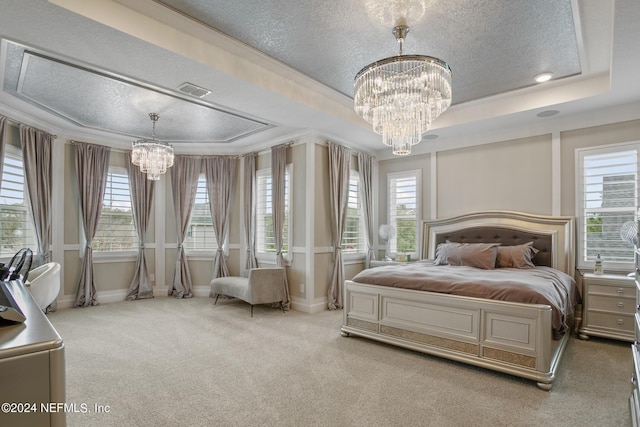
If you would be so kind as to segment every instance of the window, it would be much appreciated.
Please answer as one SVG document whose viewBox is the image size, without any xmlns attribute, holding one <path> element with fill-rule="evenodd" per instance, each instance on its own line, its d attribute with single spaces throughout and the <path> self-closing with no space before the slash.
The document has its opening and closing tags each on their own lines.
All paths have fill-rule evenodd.
<svg viewBox="0 0 640 427">
<path fill-rule="evenodd" d="M 209 251 L 217 249 L 217 245 L 210 208 L 205 175 L 201 174 L 198 180 L 195 202 L 186 238 L 183 244 L 186 251 Z"/>
<path fill-rule="evenodd" d="M 34 227 L 26 195 L 26 184 L 24 174 L 24 166 L 20 150 L 7 144 L 3 161 L 2 182 L 0 188 L 0 257 L 12 257 L 20 248 L 29 247 L 36 253 L 37 245 Z"/>
<path fill-rule="evenodd" d="M 365 253 L 365 248 L 364 221 L 361 207 L 360 192 L 360 181 L 359 174 L 356 170 L 351 170 L 349 179 L 348 202 L 347 207 L 346 222 L 342 240 L 343 253 Z"/>
<path fill-rule="evenodd" d="M 272 216 L 272 201 L 273 199 L 271 169 L 263 169 L 258 171 L 256 175 L 257 189 L 257 207 L 256 224 L 257 230 L 256 239 L 257 253 L 275 253 L 275 240 Z M 291 243 L 290 236 L 289 224 L 291 224 L 290 198 L 291 192 L 291 164 L 288 164 L 285 172 L 285 216 L 283 230 L 283 254 L 287 259 Z"/>
<path fill-rule="evenodd" d="M 604 148 L 579 150 L 578 154 L 579 158 L 579 168 L 577 214 L 579 220 L 578 231 L 579 266 L 591 266 L 599 254 L 608 263 L 620 263 L 621 268 L 633 263 L 633 246 L 620 238 L 620 229 L 625 222 L 635 220 L 638 207 L 638 171 L 640 144 L 627 144 Z"/>
<path fill-rule="evenodd" d="M 97 252 L 124 252 L 137 250 L 138 244 L 138 238 L 133 219 L 129 181 L 128 176 L 124 168 L 110 166 L 108 171 L 107 180 L 100 218 L 97 231 L 92 244 L 93 250 Z"/>
<path fill-rule="evenodd" d="M 394 227 L 396 231 L 396 236 L 390 240 L 390 253 L 396 253 L 413 254 L 417 255 L 417 239 L 419 195 L 420 170 L 398 173 L 392 173 L 388 174 L 388 223 Z"/>
</svg>

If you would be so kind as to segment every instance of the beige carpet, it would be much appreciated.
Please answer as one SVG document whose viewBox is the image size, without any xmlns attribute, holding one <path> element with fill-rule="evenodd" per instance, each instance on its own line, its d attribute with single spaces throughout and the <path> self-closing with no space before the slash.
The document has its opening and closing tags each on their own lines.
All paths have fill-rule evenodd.
<svg viewBox="0 0 640 427">
<path fill-rule="evenodd" d="M 66 346 L 67 399 L 69 403 L 109 406 L 109 413 L 68 413 L 68 426 L 469 426 L 624 426 L 630 424 L 628 401 L 632 360 L 629 343 L 595 339 L 585 341 L 572 337 L 562 361 L 559 375 L 551 392 L 540 391 L 532 382 L 358 338 L 340 336 L 341 310 L 310 315 L 293 311 L 287 313 L 265 306 L 256 306 L 253 319 L 249 315 L 249 306 L 237 300 L 220 300 L 215 307 L 209 297 L 184 300 L 160 298 L 62 310 L 48 316 L 63 338 Z"/>
</svg>

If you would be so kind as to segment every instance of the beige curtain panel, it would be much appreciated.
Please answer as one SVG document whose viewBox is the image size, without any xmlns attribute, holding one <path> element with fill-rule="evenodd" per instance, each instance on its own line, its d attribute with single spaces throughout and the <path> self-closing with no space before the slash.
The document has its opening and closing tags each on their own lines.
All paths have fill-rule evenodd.
<svg viewBox="0 0 640 427">
<path fill-rule="evenodd" d="M 255 196 L 256 192 L 256 165 L 257 153 L 245 154 L 243 161 L 244 193 L 243 199 L 244 211 L 244 227 L 245 233 L 246 255 L 245 268 L 247 271 L 258 266 L 256 255 L 256 200 Z"/>
<path fill-rule="evenodd" d="M 139 244 L 136 264 L 133 277 L 128 289 L 126 300 L 132 300 L 153 298 L 153 289 L 149 275 L 148 268 L 148 264 L 145 252 L 145 236 L 149 223 L 151 211 L 153 208 L 153 194 L 155 181 L 147 179 L 146 175 L 137 167 L 131 163 L 131 151 L 125 151 L 125 161 L 130 187 L 131 194 L 133 219 L 138 237 Z"/>
<path fill-rule="evenodd" d="M 209 199 L 209 203 L 217 245 L 214 260 L 213 278 L 230 276 L 223 250 L 223 245 L 227 237 L 229 230 L 229 226 L 231 202 L 231 197 L 235 176 L 237 160 L 235 156 L 214 156 L 204 158 L 205 174 Z"/>
<path fill-rule="evenodd" d="M 110 147 L 78 142 L 75 143 L 76 151 L 75 161 L 79 190 L 79 198 L 83 229 L 86 241 L 80 278 L 76 294 L 75 305 L 79 307 L 98 305 L 95 295 L 96 291 L 94 280 L 92 241 L 97 230 L 105 191 L 109 165 Z"/>
<path fill-rule="evenodd" d="M 283 233 L 285 214 L 285 184 L 287 144 L 276 146 L 271 148 L 272 173 L 272 212 L 274 232 L 274 237 L 276 249 L 276 263 L 278 267 L 285 268 L 285 298 L 282 304 L 285 310 L 290 310 L 290 296 L 286 271 L 285 259 L 282 252 L 283 248 Z"/>
<path fill-rule="evenodd" d="M 358 153 L 358 162 L 360 181 L 360 197 L 365 227 L 365 238 L 367 247 L 367 251 L 365 257 L 365 265 L 368 269 L 372 260 L 375 260 L 374 243 L 373 205 L 373 157 L 363 153 Z"/>
<path fill-rule="evenodd" d="M 351 156 L 351 151 L 349 148 L 328 142 L 329 158 L 329 175 L 330 193 L 332 236 L 334 244 L 334 265 L 333 274 L 328 293 L 328 309 L 333 310 L 338 309 L 343 307 L 343 298 L 342 293 L 344 278 L 345 280 L 342 252 L 342 238 L 345 226 L 348 197 L 348 192 Z"/>
<path fill-rule="evenodd" d="M 52 218 L 51 214 L 52 196 L 52 160 L 51 155 L 52 151 L 53 135 L 25 125 L 20 125 L 20 137 L 22 149 L 25 175 L 30 203 L 30 208 L 32 215 L 38 247 L 37 256 L 37 262 L 35 266 L 49 262 L 50 255 Z"/>
<path fill-rule="evenodd" d="M 174 164 L 170 171 L 172 187 L 174 209 L 176 218 L 177 246 L 174 276 L 171 287 L 167 293 L 177 298 L 189 298 L 193 296 L 193 292 L 191 279 L 185 251 L 183 245 L 184 240 L 187 234 L 192 210 L 195 202 L 198 178 L 201 170 L 201 159 L 196 157 L 180 156 L 175 156 L 174 160 Z"/>
</svg>

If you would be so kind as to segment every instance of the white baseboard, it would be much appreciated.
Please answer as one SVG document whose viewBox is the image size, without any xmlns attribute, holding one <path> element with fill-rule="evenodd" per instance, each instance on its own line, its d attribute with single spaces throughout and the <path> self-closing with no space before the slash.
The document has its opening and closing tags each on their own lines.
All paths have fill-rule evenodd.
<svg viewBox="0 0 640 427">
<path fill-rule="evenodd" d="M 326 298 L 322 298 L 316 300 L 310 304 L 305 301 L 307 300 L 297 297 L 293 297 L 291 300 L 291 309 L 302 312 L 312 314 L 318 313 L 327 310 L 327 303 Z"/>
<path fill-rule="evenodd" d="M 318 313 L 327 310 L 327 304 L 326 297 L 317 299 L 310 304 L 303 298 L 293 297 L 291 301 L 291 309 L 302 312 L 312 314 Z M 119 289 L 121 290 L 101 291 L 96 292 L 96 299 L 99 304 L 105 304 L 126 301 L 127 289 Z M 57 300 L 57 309 L 73 308 L 75 301 L 75 295 L 67 295 Z M 209 297 L 210 288 L 207 284 L 200 286 L 194 286 L 193 291 L 194 297 Z M 153 293 L 155 297 L 167 297 L 168 293 L 168 287 L 158 287 L 154 286 Z"/>
<path fill-rule="evenodd" d="M 211 289 L 209 285 L 205 285 L 203 286 L 194 286 L 193 289 L 193 295 L 196 297 L 209 297 L 210 289 Z"/>
<path fill-rule="evenodd" d="M 127 293 L 127 289 L 119 289 L 121 290 L 101 291 L 96 291 L 96 299 L 99 304 L 105 304 L 124 301 L 126 300 Z M 75 295 L 65 295 L 64 297 L 58 298 L 57 303 L 57 309 L 63 309 L 70 308 L 74 307 L 75 301 Z"/>
</svg>

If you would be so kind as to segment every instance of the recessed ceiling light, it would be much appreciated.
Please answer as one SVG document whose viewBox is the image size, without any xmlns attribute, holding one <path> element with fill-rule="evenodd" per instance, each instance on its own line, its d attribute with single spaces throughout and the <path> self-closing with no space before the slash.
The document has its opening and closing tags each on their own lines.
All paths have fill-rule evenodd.
<svg viewBox="0 0 640 427">
<path fill-rule="evenodd" d="M 540 83 L 548 81 L 553 77 L 553 74 L 549 72 L 544 72 L 546 73 L 542 73 L 535 76 L 534 79 L 537 83 Z"/>
<path fill-rule="evenodd" d="M 541 118 L 554 116 L 555 115 L 559 113 L 559 111 L 557 110 L 546 110 L 537 114 L 537 117 L 541 117 Z"/>
<path fill-rule="evenodd" d="M 436 134 L 427 134 L 422 137 L 425 139 L 436 139 L 440 136 Z"/>
</svg>

